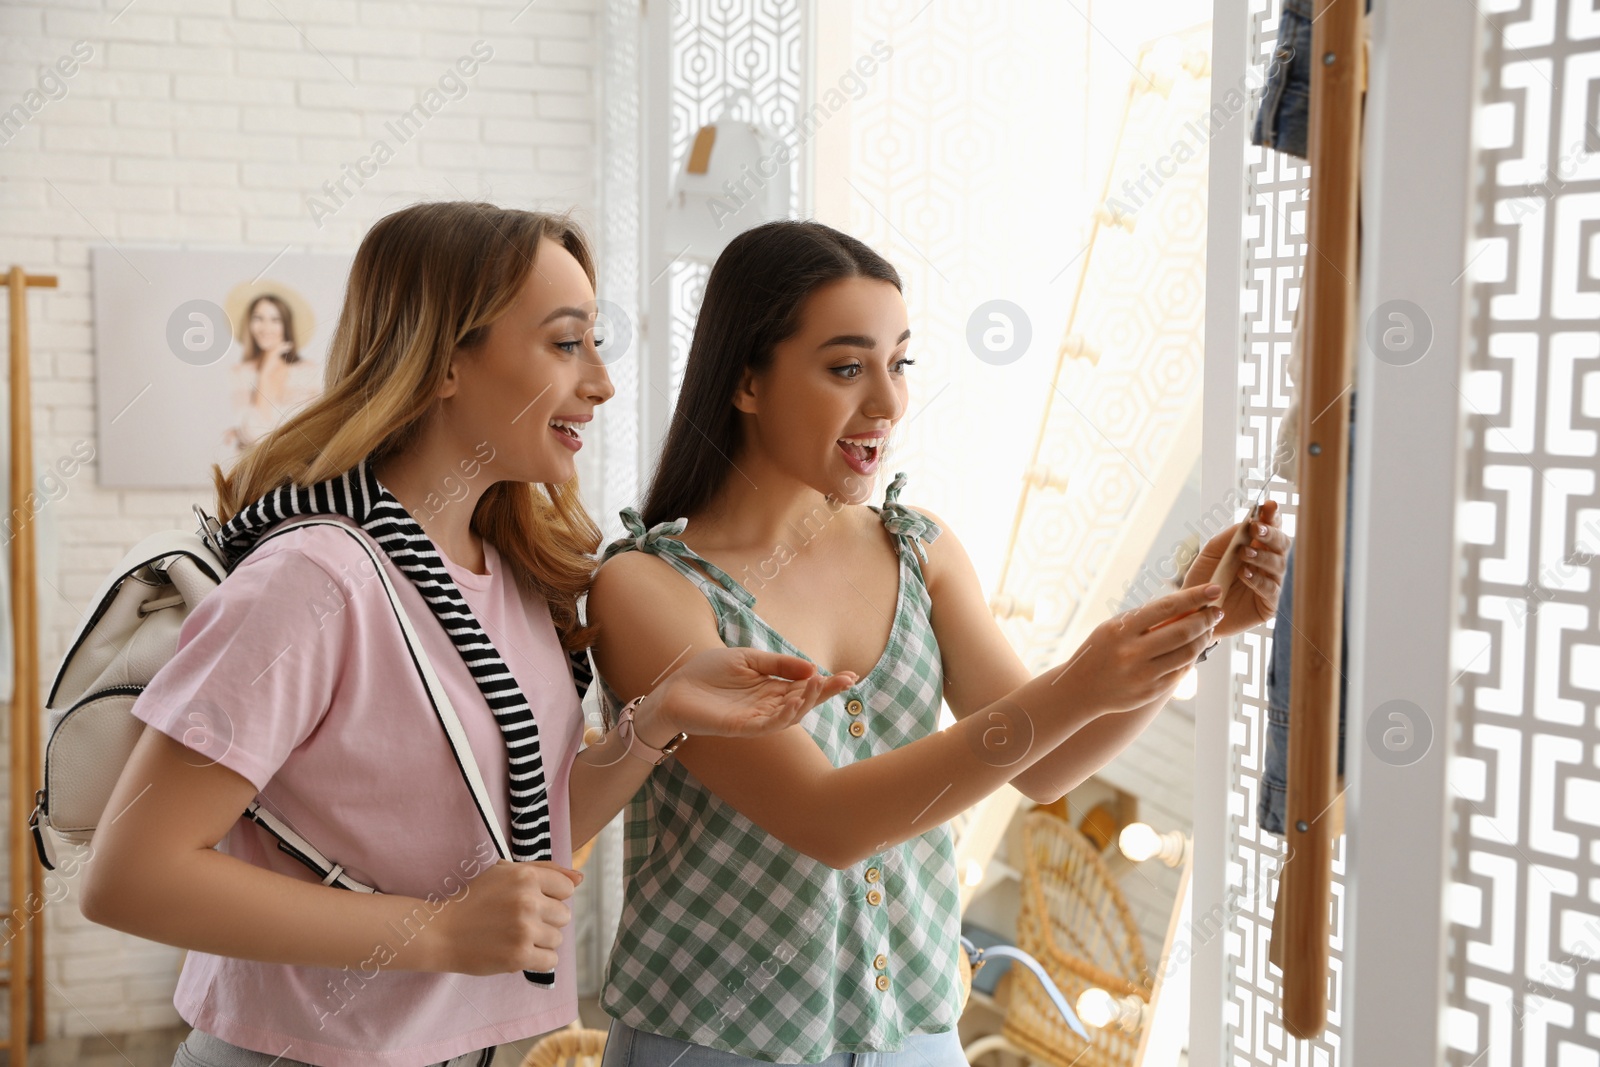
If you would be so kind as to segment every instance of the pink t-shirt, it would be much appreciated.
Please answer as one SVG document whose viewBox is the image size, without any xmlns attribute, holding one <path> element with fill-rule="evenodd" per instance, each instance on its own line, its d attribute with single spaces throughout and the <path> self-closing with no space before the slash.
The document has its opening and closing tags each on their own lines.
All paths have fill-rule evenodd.
<svg viewBox="0 0 1600 1067">
<path fill-rule="evenodd" d="M 267 807 L 356 879 L 381 891 L 440 901 L 460 895 L 468 878 L 497 857 L 406 647 L 384 590 L 365 552 L 344 531 L 315 527 L 281 534 L 254 551 L 184 621 L 176 651 L 133 706 L 133 715 L 253 782 Z M 188 1024 L 242 1047 L 326 1067 L 418 1067 L 563 1027 L 577 1016 L 574 963 L 564 944 L 553 986 L 534 986 L 518 972 L 489 976 L 394 971 L 374 962 L 341 970 L 263 963 L 189 951 L 173 999 Z M 523 595 L 493 545 L 484 543 L 489 575 L 476 574 L 445 558 L 445 566 L 518 682 L 538 721 L 556 863 L 571 864 L 568 775 L 581 741 L 582 719 L 570 668 L 542 597 Z M 498 726 L 467 667 L 414 584 L 384 555 L 384 565 L 460 719 L 508 842 L 510 833 L 506 751 Z M 241 818 L 220 843 L 222 852 L 310 883 L 318 879 L 259 826 Z M 391 951 L 415 936 L 415 927 L 395 930 Z"/>
</svg>

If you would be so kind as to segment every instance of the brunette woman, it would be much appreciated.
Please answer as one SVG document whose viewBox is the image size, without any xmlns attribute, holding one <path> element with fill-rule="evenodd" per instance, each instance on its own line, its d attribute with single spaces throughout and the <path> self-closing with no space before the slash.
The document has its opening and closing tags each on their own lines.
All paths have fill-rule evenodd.
<svg viewBox="0 0 1600 1067">
<path fill-rule="evenodd" d="M 702 650 L 741 647 L 804 656 L 849 685 L 792 727 L 756 738 L 693 737 L 653 773 L 628 810 L 624 908 L 600 1003 L 613 1018 L 604 1067 L 694 1067 L 763 1062 L 850 1064 L 855 1054 L 876 1053 L 875 1064 L 965 1065 L 957 1037 L 959 894 L 948 820 L 1009 781 L 1036 802 L 1054 801 L 1106 764 L 1148 725 L 1208 644 L 1272 617 L 1287 541 L 1269 517 L 1253 535 L 1244 575 L 1223 602 L 1209 579 L 1237 526 L 1213 537 L 1176 591 L 1101 623 L 1068 662 L 1032 678 L 987 608 L 972 562 L 943 519 L 899 501 L 907 478 L 897 473 L 878 506 L 867 506 L 893 430 L 906 413 L 910 334 L 900 280 L 893 267 L 858 240 L 813 221 L 763 224 L 734 238 L 710 271 L 671 429 L 642 510 L 622 512 L 629 534 L 609 546 L 588 603 L 607 714 L 646 696 L 655 673 Z M 988 412 L 974 412 L 953 429 L 981 450 Z M 941 698 L 959 721 L 939 731 Z"/>
</svg>

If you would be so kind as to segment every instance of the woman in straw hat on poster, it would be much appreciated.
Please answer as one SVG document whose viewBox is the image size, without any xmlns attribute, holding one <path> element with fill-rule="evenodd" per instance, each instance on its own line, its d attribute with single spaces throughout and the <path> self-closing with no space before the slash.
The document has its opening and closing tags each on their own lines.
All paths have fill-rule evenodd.
<svg viewBox="0 0 1600 1067">
<path fill-rule="evenodd" d="M 265 281 L 237 285 L 227 298 L 226 310 L 243 353 L 233 370 L 232 398 L 237 421 L 224 434 L 224 442 L 238 454 L 322 391 L 322 363 L 306 358 L 301 349 L 315 332 L 315 317 L 308 302 L 296 290 L 277 282 Z"/>
</svg>

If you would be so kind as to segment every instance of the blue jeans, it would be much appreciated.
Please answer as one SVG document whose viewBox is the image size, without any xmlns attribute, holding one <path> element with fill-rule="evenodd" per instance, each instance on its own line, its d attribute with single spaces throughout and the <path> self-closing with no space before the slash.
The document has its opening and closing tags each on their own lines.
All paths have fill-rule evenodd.
<svg viewBox="0 0 1600 1067">
<path fill-rule="evenodd" d="M 770 1062 L 638 1030 L 613 1018 L 610 1026 L 601 1067 L 739 1067 Z M 818 1067 L 969 1067 L 956 1030 L 937 1034 L 914 1033 L 907 1036 L 902 1050 L 898 1052 L 838 1052 L 818 1062 Z"/>
<path fill-rule="evenodd" d="M 239 1047 L 201 1030 L 193 1029 L 177 1051 L 172 1067 L 307 1067 L 302 1062 Z M 496 1049 L 490 1047 L 452 1058 L 430 1067 L 488 1067 L 493 1061 Z"/>
<path fill-rule="evenodd" d="M 1268 707 L 1267 730 L 1257 814 L 1260 828 L 1281 837 L 1284 833 L 1290 719 L 1289 714 L 1293 637 L 1293 585 L 1295 545 L 1291 540 L 1286 572 L 1275 617 L 1271 658 L 1268 663 L 1267 686 Z M 1346 709 L 1350 555 L 1349 519 L 1353 501 L 1356 395 L 1353 389 L 1350 396 L 1349 467 L 1347 474 L 1344 605 L 1342 621 L 1340 659 L 1336 666 L 1340 674 L 1337 773 L 1343 776 L 1345 760 Z"/>
<path fill-rule="evenodd" d="M 1252 143 L 1304 159 L 1308 159 L 1308 136 L 1312 57 L 1313 0 L 1283 0 L 1276 43 L 1251 134 Z M 1372 0 L 1367 0 L 1366 10 L 1370 12 Z"/>
<path fill-rule="evenodd" d="M 1305 159 L 1307 155 L 1311 62 L 1312 28 L 1311 0 L 1283 0 L 1276 42 L 1251 134 L 1252 143 Z"/>
</svg>

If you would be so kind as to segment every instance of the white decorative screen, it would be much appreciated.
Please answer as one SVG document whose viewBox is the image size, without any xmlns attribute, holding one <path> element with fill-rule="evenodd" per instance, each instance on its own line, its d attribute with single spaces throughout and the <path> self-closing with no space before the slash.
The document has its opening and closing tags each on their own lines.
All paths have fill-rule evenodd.
<svg viewBox="0 0 1600 1067">
<path fill-rule="evenodd" d="M 1335 840 L 1330 968 L 1334 976 L 1327 1028 L 1319 1038 L 1307 1041 L 1291 1037 L 1282 1026 L 1279 1005 L 1281 971 L 1267 960 L 1278 877 L 1286 846 L 1283 839 L 1259 827 L 1257 813 L 1267 729 L 1267 668 L 1275 635 L 1271 626 L 1241 634 L 1234 642 L 1233 670 L 1238 682 L 1234 707 L 1228 858 L 1225 1013 L 1226 1062 L 1234 1067 L 1303 1067 L 1338 1064 L 1344 903 L 1344 836 Z M 1254 500 L 1265 481 L 1290 393 L 1285 372 L 1305 258 L 1310 167 L 1294 157 L 1251 145 L 1245 129 L 1244 287 L 1242 292 L 1238 427 L 1238 486 L 1243 499 Z M 1259 88 L 1277 47 L 1278 5 L 1274 0 L 1251 0 L 1249 21 L 1251 73 L 1242 84 Z M 1292 483 L 1275 478 L 1269 497 L 1278 501 L 1284 530 L 1293 536 L 1299 497 Z M 1254 100 L 1228 121 L 1253 123 Z M 1217 71 L 1213 78 L 1231 84 L 1240 74 Z"/>
<path fill-rule="evenodd" d="M 731 103 L 733 115 L 761 124 L 796 149 L 803 83 L 805 3 L 762 3 L 757 0 L 677 0 L 671 6 L 671 174 L 679 174 L 699 128 L 718 119 Z M 670 382 L 661 384 L 665 394 L 675 402 L 710 267 L 699 263 L 675 261 L 666 269 L 670 295 Z M 791 180 L 791 215 L 797 215 L 802 193 L 800 181 Z M 677 250 L 668 249 L 650 262 L 665 262 Z"/>
<path fill-rule="evenodd" d="M 1461 388 L 1466 419 L 1464 500 L 1460 504 L 1463 568 L 1456 663 L 1458 728 L 1450 761 L 1452 873 L 1446 1035 L 1449 1064 L 1478 1067 L 1600 1065 L 1600 722 L 1596 722 L 1600 672 L 1595 553 L 1600 552 L 1600 508 L 1595 477 L 1600 404 L 1600 108 L 1600 11 L 1591 0 L 1508 4 L 1502 1 L 1485 10 L 1471 274 L 1470 351 Z"/>
</svg>

